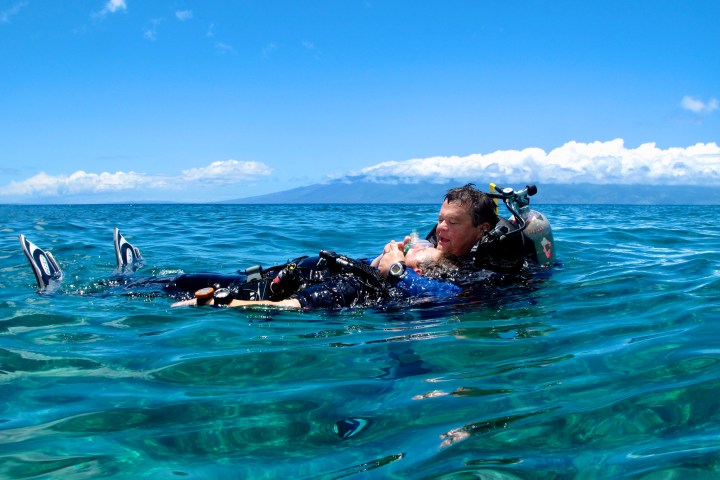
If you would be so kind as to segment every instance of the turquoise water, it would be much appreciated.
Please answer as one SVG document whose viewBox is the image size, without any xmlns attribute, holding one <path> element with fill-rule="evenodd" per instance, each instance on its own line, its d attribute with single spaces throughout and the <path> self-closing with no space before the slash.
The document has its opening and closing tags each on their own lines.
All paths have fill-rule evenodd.
<svg viewBox="0 0 720 480">
<path fill-rule="evenodd" d="M 268 266 L 325 248 L 356 257 L 377 254 L 387 240 L 433 226 L 437 205 L 262 206 L 142 205 L 136 206 L 0 206 L 0 478 L 141 478 L 164 479 L 258 478 L 414 478 L 472 479 L 717 478 L 720 474 L 720 274 L 720 223 L 712 207 L 614 206 L 537 206 L 551 219 L 560 263 L 550 279 L 458 306 L 419 306 L 395 311 L 357 310 L 337 313 L 201 308 L 171 309 L 168 297 L 105 295 L 102 283 L 115 269 L 111 231 L 116 225 L 147 259 L 139 275 L 210 271 L 229 273 L 258 263 Z M 67 273 L 62 292 L 40 296 L 16 236 L 20 233 L 52 252 Z M 353 436 L 343 439 L 333 430 L 337 422 L 350 417 L 368 423 Z"/>
</svg>

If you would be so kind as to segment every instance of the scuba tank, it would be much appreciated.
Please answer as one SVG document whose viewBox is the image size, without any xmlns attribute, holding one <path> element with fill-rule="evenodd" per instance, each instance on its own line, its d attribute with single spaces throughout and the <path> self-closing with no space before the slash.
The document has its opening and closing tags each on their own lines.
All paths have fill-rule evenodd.
<svg viewBox="0 0 720 480">
<path fill-rule="evenodd" d="M 540 212 L 525 207 L 519 212 L 525 222 L 526 226 L 522 233 L 526 240 L 531 244 L 527 250 L 528 257 L 540 266 L 552 266 L 555 262 L 555 254 L 553 233 L 548 219 Z"/>
<path fill-rule="evenodd" d="M 555 264 L 555 256 L 554 241 L 551 227 L 547 217 L 535 210 L 529 208 L 529 197 L 537 194 L 537 186 L 529 185 L 516 193 L 512 188 L 502 188 L 491 183 L 489 196 L 495 201 L 497 214 L 498 199 L 502 200 L 512 215 L 508 222 L 512 225 L 509 228 L 506 221 L 499 221 L 495 228 L 486 235 L 487 242 L 505 242 L 512 237 L 518 237 L 512 239 L 515 246 L 521 248 L 525 259 L 539 266 L 546 267 Z"/>
</svg>

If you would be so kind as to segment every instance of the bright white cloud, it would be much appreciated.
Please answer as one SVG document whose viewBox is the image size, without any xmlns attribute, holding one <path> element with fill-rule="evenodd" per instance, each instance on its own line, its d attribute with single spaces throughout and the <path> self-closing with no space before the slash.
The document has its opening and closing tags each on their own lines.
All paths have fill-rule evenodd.
<svg viewBox="0 0 720 480">
<path fill-rule="evenodd" d="M 0 196 L 50 196 L 94 194 L 144 189 L 167 190 L 179 190 L 189 185 L 196 186 L 198 182 L 215 186 L 234 184 L 270 174 L 272 170 L 260 162 L 241 162 L 234 160 L 213 162 L 207 167 L 185 170 L 178 176 L 148 175 L 134 172 L 90 173 L 78 171 L 69 175 L 59 175 L 53 176 L 42 172 L 28 179 L 18 182 L 12 182 L 8 185 L 0 188 Z"/>
<path fill-rule="evenodd" d="M 621 138 L 612 141 L 587 143 L 570 142 L 548 153 L 538 148 L 499 151 L 487 154 L 474 154 L 466 156 L 433 157 L 380 163 L 353 173 L 378 182 L 411 182 L 426 181 L 439 183 L 461 179 L 481 181 L 554 183 L 687 185 L 720 185 L 720 149 L 716 143 L 698 144 L 684 148 L 659 149 L 654 143 L 643 144 L 636 148 L 626 148 Z"/>
<path fill-rule="evenodd" d="M 183 21 L 189 20 L 192 19 L 193 15 L 191 10 L 183 10 L 181 11 L 176 11 L 175 15 L 178 20 Z"/>
<path fill-rule="evenodd" d="M 662 149 L 651 143 L 642 144 L 636 148 L 627 148 L 621 138 L 611 141 L 590 143 L 570 142 L 549 152 L 534 147 L 521 150 L 507 150 L 464 156 L 441 156 L 380 163 L 346 175 L 383 183 L 452 182 L 472 181 L 477 183 L 494 181 L 500 183 L 564 183 L 674 185 L 720 186 L 720 147 L 715 143 L 699 143 L 693 146 Z M 187 169 L 173 175 L 149 175 L 135 172 L 93 173 L 78 171 L 69 175 L 51 175 L 40 173 L 30 178 L 0 187 L 0 196 L 13 198 L 95 194 L 149 190 L 173 192 L 200 186 L 217 187 L 237 185 L 270 175 L 273 171 L 262 162 L 230 160 L 213 162 L 205 167 Z"/>
<path fill-rule="evenodd" d="M 34 195 L 47 196 L 89 193 L 100 193 L 134 189 L 140 187 L 164 186 L 164 182 L 132 172 L 117 172 L 113 173 L 105 172 L 98 174 L 78 171 L 68 175 L 52 176 L 42 172 L 26 180 L 19 182 L 11 182 L 9 186 L 0 189 L 0 195 Z"/>
<path fill-rule="evenodd" d="M 126 0 L 109 0 L 106 5 L 106 9 L 112 13 L 114 13 L 119 10 L 125 10 L 127 7 L 125 1 Z"/>
<path fill-rule="evenodd" d="M 717 110 L 720 108 L 720 105 L 717 98 L 710 99 L 707 103 L 699 99 L 695 98 L 691 96 L 686 96 L 682 98 L 681 104 L 682 108 L 689 111 L 700 114 L 707 114 Z"/>
<path fill-rule="evenodd" d="M 181 178 L 184 180 L 193 182 L 200 181 L 225 184 L 238 182 L 248 178 L 270 174 L 272 170 L 262 163 L 250 161 L 245 162 L 234 160 L 228 160 L 224 161 L 217 161 L 212 163 L 206 167 L 183 170 Z"/>
<path fill-rule="evenodd" d="M 101 17 L 102 17 L 110 13 L 115 13 L 122 10 L 126 10 L 127 6 L 125 0 L 108 0 L 105 4 L 103 8 L 95 15 Z"/>
</svg>

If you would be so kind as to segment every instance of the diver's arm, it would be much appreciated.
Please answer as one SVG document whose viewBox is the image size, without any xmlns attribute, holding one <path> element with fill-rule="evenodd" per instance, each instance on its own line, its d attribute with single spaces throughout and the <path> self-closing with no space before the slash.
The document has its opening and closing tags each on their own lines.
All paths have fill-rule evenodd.
<svg viewBox="0 0 720 480">
<path fill-rule="evenodd" d="M 232 307 L 240 307 L 265 306 L 269 306 L 286 308 L 301 309 L 301 304 L 297 299 L 293 298 L 286 299 L 277 301 L 263 300 L 254 301 L 250 300 L 234 300 L 227 306 Z"/>
<path fill-rule="evenodd" d="M 395 286 L 407 296 L 414 296 L 450 297 L 458 295 L 462 291 L 460 287 L 448 281 L 443 281 L 422 276 L 412 268 L 406 268 L 403 276 L 393 282 Z M 389 273 L 391 266 L 395 263 L 402 262 L 405 258 L 403 253 L 400 249 L 402 244 L 392 242 L 387 246 L 390 246 L 389 251 L 384 254 L 378 266 L 380 274 L 385 278 L 389 278 Z"/>
<path fill-rule="evenodd" d="M 413 296 L 452 297 L 458 295 L 463 289 L 449 281 L 443 281 L 422 276 L 417 273 L 408 267 L 404 276 L 394 285 L 407 296 Z"/>
<path fill-rule="evenodd" d="M 278 301 L 262 300 L 255 301 L 247 300 L 241 300 L 233 299 L 230 303 L 225 306 L 229 307 L 244 307 L 265 306 L 280 307 L 284 308 L 301 309 L 301 304 L 297 299 L 293 298 Z M 177 302 L 172 304 L 171 307 L 192 306 L 197 306 L 197 300 L 194 298 L 188 300 Z M 211 298 L 203 305 L 214 305 L 214 300 Z"/>
</svg>

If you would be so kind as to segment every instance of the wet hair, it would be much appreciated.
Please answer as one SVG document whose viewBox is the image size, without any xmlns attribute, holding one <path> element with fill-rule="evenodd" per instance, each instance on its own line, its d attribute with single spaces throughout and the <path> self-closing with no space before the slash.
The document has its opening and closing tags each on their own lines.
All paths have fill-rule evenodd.
<svg viewBox="0 0 720 480">
<path fill-rule="evenodd" d="M 438 258 L 424 257 L 420 257 L 417 261 L 417 268 L 422 269 L 422 275 L 427 277 L 438 278 L 446 277 L 459 269 L 459 262 L 458 258 L 451 254 L 441 253 Z"/>
<path fill-rule="evenodd" d="M 448 203 L 457 202 L 468 208 L 472 219 L 473 225 L 477 227 L 482 223 L 487 222 L 494 227 L 499 220 L 495 211 L 495 203 L 488 195 L 475 188 L 473 183 L 469 183 L 464 186 L 451 189 L 447 192 L 444 198 Z"/>
</svg>

